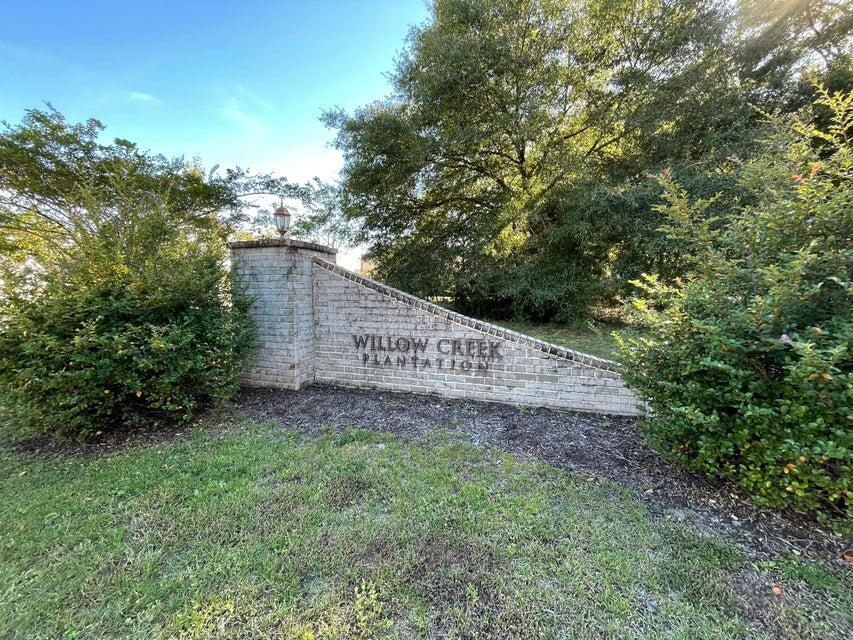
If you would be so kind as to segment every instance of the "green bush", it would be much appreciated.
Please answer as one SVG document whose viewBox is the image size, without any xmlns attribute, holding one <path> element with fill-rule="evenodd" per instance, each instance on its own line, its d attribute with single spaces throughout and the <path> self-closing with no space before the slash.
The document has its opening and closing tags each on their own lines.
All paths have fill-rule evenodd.
<svg viewBox="0 0 853 640">
<path fill-rule="evenodd" d="M 691 258 L 689 272 L 670 283 L 649 275 L 640 284 L 642 294 L 632 302 L 634 319 L 645 328 L 645 337 L 622 340 L 626 380 L 649 402 L 654 416 L 645 423 L 653 440 L 679 460 L 708 473 L 737 479 L 760 503 L 830 516 L 849 517 L 853 442 L 853 397 L 849 343 L 853 330 L 850 275 L 853 268 L 853 157 L 849 138 L 853 121 L 853 94 L 823 94 L 814 106 L 814 114 L 831 123 L 821 130 L 809 123 L 813 117 L 778 123 L 763 155 L 741 168 L 741 181 L 755 203 L 734 213 L 725 224 L 707 214 L 712 200 L 689 201 L 685 192 L 666 175 L 662 176 L 667 202 L 662 208 L 672 220 L 667 233 L 688 248 Z"/>
<path fill-rule="evenodd" d="M 28 111 L 20 124 L 0 125 L 0 420 L 23 432 L 80 434 L 155 418 L 189 418 L 200 404 L 229 394 L 252 341 L 246 299 L 232 287 L 226 269 L 225 238 L 241 224 L 258 221 L 254 200 L 259 194 L 303 198 L 310 191 L 269 174 L 252 174 L 239 168 L 204 171 L 198 162 L 152 154 L 121 138 L 105 143 L 104 126 L 94 119 L 74 124 L 52 109 Z"/>
<path fill-rule="evenodd" d="M 18 431 L 69 435 L 86 434 L 121 424 L 132 425 L 150 418 L 189 418 L 200 404 L 232 392 L 236 373 L 251 344 L 252 335 L 246 300 L 231 288 L 225 265 L 225 246 L 213 219 L 186 222 L 149 203 L 146 210 L 120 211 L 90 235 L 82 235 L 66 248 L 63 255 L 37 276 L 38 286 L 29 290 L 18 282 L 7 294 L 6 306 L 0 314 L 0 403 Z"/>
</svg>

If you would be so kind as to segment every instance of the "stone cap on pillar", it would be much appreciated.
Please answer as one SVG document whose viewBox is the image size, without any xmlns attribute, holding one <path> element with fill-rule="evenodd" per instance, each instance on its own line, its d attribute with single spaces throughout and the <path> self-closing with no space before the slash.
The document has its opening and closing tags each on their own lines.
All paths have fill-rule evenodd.
<svg viewBox="0 0 853 640">
<path fill-rule="evenodd" d="M 268 238 L 262 239 L 230 242 L 228 246 L 232 249 L 268 248 L 279 247 L 288 247 L 296 249 L 304 249 L 326 253 L 332 255 L 336 255 L 337 250 L 333 248 L 315 243 L 289 238 Z"/>
</svg>

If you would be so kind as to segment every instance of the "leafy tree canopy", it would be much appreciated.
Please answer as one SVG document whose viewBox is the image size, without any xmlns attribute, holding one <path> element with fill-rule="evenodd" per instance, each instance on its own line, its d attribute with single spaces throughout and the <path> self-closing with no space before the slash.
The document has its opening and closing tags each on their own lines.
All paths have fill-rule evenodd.
<svg viewBox="0 0 853 640">
<path fill-rule="evenodd" d="M 353 246 L 358 240 L 358 226 L 345 215 L 341 206 L 341 190 L 339 185 L 326 182 L 316 177 L 312 181 L 303 187 L 302 204 L 305 212 L 296 221 L 292 228 L 294 234 L 304 236 L 322 244 L 338 249 L 342 247 Z"/>
<path fill-rule="evenodd" d="M 834 61 L 844 58 L 838 38 L 850 32 L 845 10 L 827 1 L 782 19 L 751 6 L 735 7 L 721 0 L 435 0 L 431 22 L 412 31 L 393 74 L 394 95 L 351 113 L 327 112 L 325 121 L 338 130 L 337 145 L 346 153 L 340 201 L 348 217 L 359 220 L 382 278 L 420 294 L 452 293 L 462 307 L 481 314 L 522 313 L 543 317 L 579 314 L 593 301 L 609 299 L 642 271 L 677 274 L 681 261 L 671 242 L 657 230 L 663 219 L 653 207 L 661 188 L 646 176 L 669 165 L 698 194 L 724 193 L 724 202 L 742 194 L 730 175 L 733 166 L 751 153 L 763 120 L 752 104 L 778 108 L 794 93 L 796 70 L 814 56 Z M 807 17 L 816 15 L 815 28 L 826 37 L 818 38 Z"/>
<path fill-rule="evenodd" d="M 34 265 L 44 268 L 54 263 L 72 247 L 130 211 L 161 211 L 172 224 L 215 230 L 224 236 L 236 223 L 247 220 L 251 198 L 263 194 L 303 197 L 305 189 L 270 175 L 253 175 L 239 168 L 221 171 L 216 167 L 206 173 L 198 163 L 144 152 L 127 140 L 117 139 L 109 143 L 99 141 L 105 127 L 95 119 L 73 125 L 53 108 L 30 110 L 18 126 L 5 123 L 0 138 L 0 254 L 7 284 L 13 273 L 24 267 L 32 274 Z"/>
</svg>

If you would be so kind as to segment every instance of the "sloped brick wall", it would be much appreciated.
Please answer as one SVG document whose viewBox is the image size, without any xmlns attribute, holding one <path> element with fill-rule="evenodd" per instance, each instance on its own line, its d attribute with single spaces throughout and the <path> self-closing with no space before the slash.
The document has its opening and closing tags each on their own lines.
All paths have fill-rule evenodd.
<svg viewBox="0 0 853 640">
<path fill-rule="evenodd" d="M 640 403 L 622 381 L 615 363 L 537 340 L 528 336 L 458 314 L 336 266 L 334 250 L 314 244 L 286 239 L 231 243 L 234 273 L 255 300 L 252 311 L 257 324 L 257 355 L 241 380 L 248 385 L 297 389 L 313 382 L 441 395 L 451 397 L 567 408 L 604 413 L 634 415 L 640 413 Z"/>
<path fill-rule="evenodd" d="M 569 408 L 602 413 L 636 415 L 639 401 L 621 380 L 615 363 L 552 345 L 518 333 L 461 315 L 348 271 L 320 257 L 314 257 L 315 380 L 319 382 L 521 404 Z"/>
</svg>

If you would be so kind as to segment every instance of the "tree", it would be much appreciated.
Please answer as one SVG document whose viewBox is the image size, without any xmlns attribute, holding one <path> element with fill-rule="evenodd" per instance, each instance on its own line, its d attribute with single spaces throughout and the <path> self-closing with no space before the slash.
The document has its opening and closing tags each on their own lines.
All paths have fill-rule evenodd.
<svg viewBox="0 0 853 640">
<path fill-rule="evenodd" d="M 837 59 L 849 54 L 853 39 L 853 10 L 848 3 L 838 0 L 793 0 L 786 2 L 768 2 L 764 0 L 743 0 L 739 6 L 738 27 L 741 44 L 737 56 L 743 68 L 743 75 L 763 84 L 779 88 L 790 82 L 792 66 L 802 71 L 816 65 L 826 69 Z"/>
<path fill-rule="evenodd" d="M 599 192 L 609 189 L 602 181 L 604 166 L 642 151 L 640 131 L 660 128 L 665 103 L 709 72 L 701 53 L 718 42 L 725 25 L 724 12 L 713 3 L 556 2 L 451 0 L 435 2 L 433 23 L 413 33 L 395 76 L 395 99 L 361 110 L 352 117 L 332 113 L 327 120 L 340 129 L 338 142 L 347 155 L 343 186 L 350 205 L 348 213 L 363 220 L 383 277 L 426 294 L 449 288 L 463 302 L 479 299 L 482 306 L 494 306 L 502 297 L 520 303 L 522 310 L 549 316 L 564 310 L 566 292 L 582 302 L 598 295 L 614 233 L 620 236 L 627 220 L 585 215 L 585 193 L 591 185 Z M 421 261 L 427 255 L 434 275 L 423 282 L 411 283 L 411 263 Z M 537 273 L 543 267 L 554 276 L 543 287 L 530 277 L 530 267 Z M 635 162 L 619 169 L 636 173 Z"/>
<path fill-rule="evenodd" d="M 591 302 L 609 300 L 643 270 L 676 275 L 682 263 L 677 251 L 658 229 L 663 219 L 653 206 L 661 190 L 648 176 L 667 166 L 697 193 L 722 193 L 728 202 L 743 195 L 732 178 L 732 168 L 752 153 L 763 124 L 752 103 L 780 107 L 780 95 L 765 99 L 767 77 L 744 62 L 735 37 L 736 14 L 724 0 L 585 0 L 435 0 L 431 23 L 413 30 L 393 76 L 394 95 L 350 114 L 326 113 L 327 124 L 338 129 L 337 143 L 346 159 L 341 186 L 345 214 L 360 221 L 381 278 L 419 294 L 453 293 L 462 309 L 490 315 L 521 313 L 544 318 L 582 314 Z M 779 54 L 778 73 L 789 81 L 783 89 L 790 94 L 794 69 L 806 49 L 779 41 L 767 45 Z M 846 33 L 843 20 L 832 33 Z"/>
<path fill-rule="evenodd" d="M 303 196 L 304 189 L 272 175 L 253 175 L 239 168 L 220 171 L 217 166 L 207 173 L 196 163 L 146 153 L 127 140 L 117 139 L 107 145 L 98 140 L 105 127 L 96 119 L 71 125 L 58 111 L 50 109 L 28 111 L 21 125 L 5 124 L 0 139 L 0 255 L 7 279 L 13 277 L 14 265 L 44 265 L 119 216 L 122 208 L 133 202 L 136 208 L 163 207 L 174 221 L 204 227 L 217 226 L 226 234 L 236 223 L 247 220 L 251 197 L 261 195 Z"/>
<path fill-rule="evenodd" d="M 307 214 L 297 218 L 292 230 L 295 235 L 301 235 L 333 248 L 349 247 L 353 245 L 358 235 L 358 231 L 356 222 L 346 217 L 341 206 L 341 191 L 339 186 L 325 182 L 316 177 L 304 187 L 304 193 L 301 200 Z"/>
</svg>

